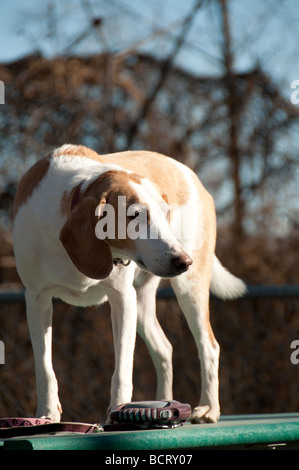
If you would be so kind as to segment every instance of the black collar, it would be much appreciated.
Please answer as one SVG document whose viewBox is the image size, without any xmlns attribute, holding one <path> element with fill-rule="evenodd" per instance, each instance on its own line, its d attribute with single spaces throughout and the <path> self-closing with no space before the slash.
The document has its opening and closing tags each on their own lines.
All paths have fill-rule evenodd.
<svg viewBox="0 0 299 470">
<path fill-rule="evenodd" d="M 129 260 L 125 261 L 119 258 L 115 258 L 113 261 L 113 264 L 116 266 L 120 264 L 122 264 L 124 266 L 128 266 L 130 264 L 131 260 Z"/>
</svg>

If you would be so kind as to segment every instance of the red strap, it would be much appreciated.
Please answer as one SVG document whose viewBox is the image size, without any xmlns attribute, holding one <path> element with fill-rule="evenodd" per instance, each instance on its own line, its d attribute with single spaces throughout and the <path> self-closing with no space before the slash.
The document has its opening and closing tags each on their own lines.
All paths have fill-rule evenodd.
<svg viewBox="0 0 299 470">
<path fill-rule="evenodd" d="M 104 430 L 99 425 L 95 424 L 82 423 L 64 422 L 55 422 L 45 419 L 21 418 L 0 418 L 0 438 L 5 438 L 21 436 L 26 436 L 40 434 L 57 433 L 62 432 L 88 434 L 86 433 L 97 432 Z"/>
</svg>

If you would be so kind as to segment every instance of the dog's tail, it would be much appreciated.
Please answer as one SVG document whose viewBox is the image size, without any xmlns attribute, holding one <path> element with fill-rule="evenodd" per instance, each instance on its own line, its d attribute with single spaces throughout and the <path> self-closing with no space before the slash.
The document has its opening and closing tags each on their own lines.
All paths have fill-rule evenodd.
<svg viewBox="0 0 299 470">
<path fill-rule="evenodd" d="M 213 294 L 217 295 L 216 296 L 225 300 L 241 297 L 245 294 L 246 290 L 246 286 L 244 282 L 240 279 L 231 274 L 221 263 L 214 254 L 212 269 L 211 283 L 210 288 Z"/>
</svg>

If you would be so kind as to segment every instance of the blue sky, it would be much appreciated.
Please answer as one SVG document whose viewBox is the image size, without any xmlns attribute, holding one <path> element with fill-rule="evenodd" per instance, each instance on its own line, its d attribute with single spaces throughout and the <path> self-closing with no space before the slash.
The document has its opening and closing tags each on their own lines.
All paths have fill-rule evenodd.
<svg viewBox="0 0 299 470">
<path fill-rule="evenodd" d="M 299 0 L 230 0 L 230 14 L 236 69 L 243 71 L 252 68 L 257 62 L 287 89 L 293 80 L 299 79 L 298 45 L 299 41 Z M 38 49 L 48 57 L 65 52 L 70 44 L 84 32 L 89 25 L 88 10 L 82 8 L 83 0 L 0 0 L 0 61 L 5 62 L 17 59 Z M 104 24 L 101 35 L 89 34 L 76 50 L 77 53 L 87 54 L 100 52 L 106 47 L 113 51 L 126 49 L 142 39 L 142 49 L 165 55 L 169 51 L 174 35 L 180 31 L 179 22 L 190 10 L 194 4 L 193 0 L 105 0 L 90 0 L 88 4 L 95 15 L 104 18 Z M 187 40 L 177 59 L 177 63 L 194 73 L 202 75 L 215 75 L 221 72 L 219 61 L 219 15 L 214 1 L 211 5 L 200 10 L 188 35 Z M 168 32 L 152 40 L 153 32 L 168 27 Z M 55 21 L 51 21 L 50 11 L 54 12 Z"/>
<path fill-rule="evenodd" d="M 179 34 L 182 20 L 189 12 L 196 0 L 135 0 L 0 0 L 0 62 L 10 62 L 37 51 L 50 58 L 68 52 L 86 55 L 103 52 L 107 50 L 113 53 L 129 49 L 137 43 L 141 49 L 165 58 L 171 49 L 175 37 Z M 235 69 L 240 72 L 250 71 L 258 64 L 275 80 L 284 96 L 290 99 L 292 92 L 291 83 L 299 78 L 299 0 L 230 0 L 229 7 L 233 50 L 235 59 Z M 221 42 L 219 12 L 216 0 L 206 1 L 208 5 L 199 11 L 176 61 L 178 65 L 200 76 L 213 76 L 221 74 Z M 98 36 L 90 26 L 90 7 L 94 16 L 103 18 L 103 26 Z M 285 188 L 297 194 L 297 182 L 295 176 L 293 185 Z M 284 200 L 293 200 L 297 205 L 298 198 L 285 196 Z M 88 3 L 89 8 L 81 8 Z M 78 42 L 77 46 L 69 46 Z M 86 38 L 81 37 L 87 32 Z M 159 35 L 153 36 L 159 30 Z"/>
</svg>

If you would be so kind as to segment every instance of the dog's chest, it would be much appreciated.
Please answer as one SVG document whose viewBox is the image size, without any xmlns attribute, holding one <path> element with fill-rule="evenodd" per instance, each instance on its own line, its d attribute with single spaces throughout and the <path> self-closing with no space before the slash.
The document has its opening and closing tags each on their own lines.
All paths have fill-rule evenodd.
<svg viewBox="0 0 299 470">
<path fill-rule="evenodd" d="M 106 294 L 103 286 L 99 283 L 91 286 L 86 289 L 80 289 L 76 290 L 65 287 L 59 286 L 53 288 L 53 297 L 61 300 L 71 305 L 78 306 L 86 307 L 95 305 L 99 305 L 107 300 Z"/>
</svg>

